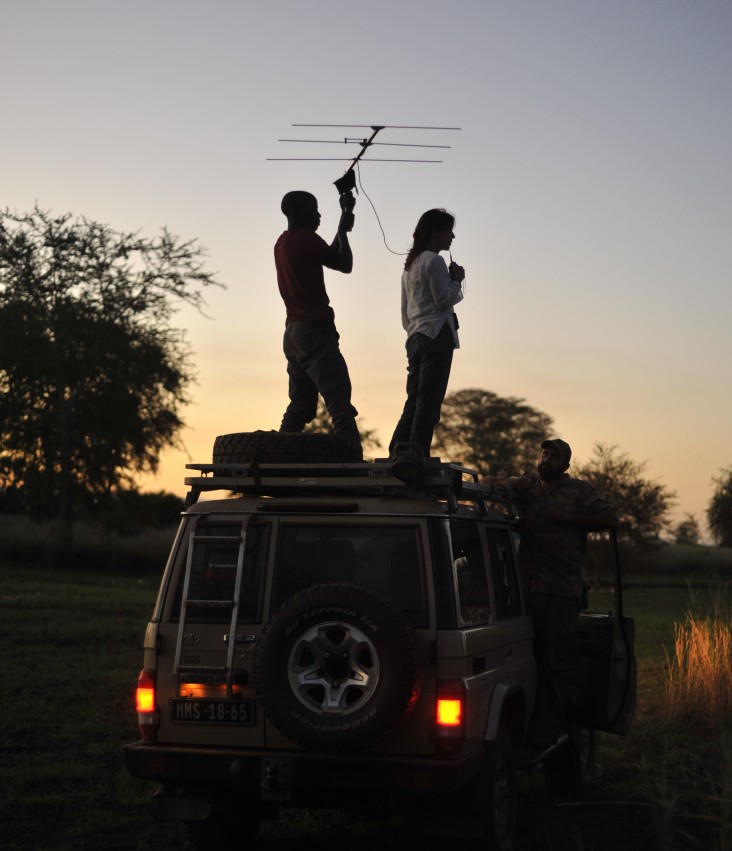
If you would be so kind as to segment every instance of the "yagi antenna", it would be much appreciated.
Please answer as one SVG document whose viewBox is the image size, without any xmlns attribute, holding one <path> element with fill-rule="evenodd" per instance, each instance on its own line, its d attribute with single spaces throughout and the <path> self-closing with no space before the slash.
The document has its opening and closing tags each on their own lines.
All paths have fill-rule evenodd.
<svg viewBox="0 0 732 851">
<path fill-rule="evenodd" d="M 436 163 L 442 163 L 440 159 L 394 158 L 364 157 L 369 148 L 376 146 L 386 146 L 410 148 L 450 149 L 450 145 L 398 142 L 374 142 L 375 137 L 382 131 L 389 129 L 431 131 L 459 131 L 458 127 L 400 125 L 321 124 L 295 123 L 292 127 L 357 129 L 368 128 L 372 131 L 368 138 L 357 138 L 346 136 L 340 140 L 330 139 L 277 139 L 281 142 L 320 144 L 332 144 L 359 145 L 360 149 L 356 156 L 350 160 L 350 164 L 343 175 L 334 183 L 339 193 L 339 201 L 342 211 L 351 213 L 356 203 L 353 191 L 359 192 L 356 186 L 356 170 L 360 161 L 369 162 Z M 273 157 L 266 160 L 289 161 L 348 161 L 349 157 Z M 382 232 L 387 250 L 392 251 L 386 241 L 386 236 L 373 203 L 364 189 L 365 194 L 373 209 Z"/>
<path fill-rule="evenodd" d="M 329 144 L 363 144 L 358 139 L 346 137 L 342 140 L 327 140 L 305 139 L 279 139 L 276 141 L 285 142 L 312 143 Z M 371 146 L 389 146 L 412 147 L 423 147 L 448 149 L 452 146 L 446 145 L 403 143 L 371 142 Z"/>
<path fill-rule="evenodd" d="M 394 125 L 323 124 L 310 124 L 296 123 L 292 127 L 343 128 L 370 128 L 373 133 L 366 139 L 358 139 L 347 136 L 340 140 L 296 139 L 278 139 L 283 142 L 359 145 L 360 150 L 342 176 L 334 182 L 343 203 L 348 200 L 343 196 L 349 196 L 356 187 L 355 169 L 360 161 L 371 162 L 402 162 L 425 163 L 442 163 L 440 159 L 394 158 L 363 158 L 369 148 L 376 145 L 421 148 L 436 148 L 449 149 L 451 145 L 442 145 L 418 143 L 388 142 L 374 142 L 375 136 L 384 129 L 434 130 L 461 130 L 457 127 Z M 349 157 L 275 157 L 266 159 L 272 161 L 349 161 Z"/>
<path fill-rule="evenodd" d="M 456 127 L 426 126 L 390 125 L 380 125 L 377 129 L 416 129 L 439 130 L 459 130 L 462 128 Z M 373 130 L 376 130 L 378 126 L 372 125 L 342 124 L 313 124 L 295 123 L 291 126 L 312 127 L 333 127 L 356 128 L 362 128 L 369 127 Z"/>
</svg>

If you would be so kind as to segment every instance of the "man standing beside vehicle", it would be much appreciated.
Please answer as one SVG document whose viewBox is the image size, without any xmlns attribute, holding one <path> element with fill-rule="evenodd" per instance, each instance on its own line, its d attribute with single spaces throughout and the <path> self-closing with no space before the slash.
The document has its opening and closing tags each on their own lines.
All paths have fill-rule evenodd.
<svg viewBox="0 0 732 851">
<path fill-rule="evenodd" d="M 563 439 L 543 440 L 535 474 L 509 478 L 488 476 L 481 479 L 481 483 L 509 487 L 521 517 L 518 557 L 528 608 L 534 627 L 534 643 L 537 666 L 537 698 L 526 742 L 529 747 L 543 750 L 556 742 L 564 727 L 564 709 L 567 693 L 567 666 L 586 583 L 587 532 L 594 530 L 618 527 L 618 512 L 587 482 L 571 477 L 567 472 L 571 457 L 571 448 Z"/>
<path fill-rule="evenodd" d="M 321 219 L 316 198 L 307 191 L 291 191 L 282 198 L 281 209 L 288 221 L 288 228 L 276 241 L 274 252 L 279 290 L 286 307 L 286 326 L 283 342 L 289 380 L 289 403 L 282 420 L 279 432 L 301 432 L 316 415 L 318 394 L 322 395 L 336 434 L 353 441 L 360 452 L 360 439 L 355 419 L 358 413 L 351 403 L 351 384 L 347 366 L 339 347 L 339 337 L 325 287 L 323 266 L 349 275 L 354 263 L 347 234 L 354 225 L 352 197 L 342 196 L 342 210 L 336 236 L 330 245 L 316 233 Z"/>
</svg>

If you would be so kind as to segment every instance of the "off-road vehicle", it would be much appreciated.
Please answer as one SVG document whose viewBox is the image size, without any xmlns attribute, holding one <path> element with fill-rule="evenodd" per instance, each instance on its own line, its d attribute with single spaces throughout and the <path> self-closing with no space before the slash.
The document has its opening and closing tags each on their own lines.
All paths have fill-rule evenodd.
<svg viewBox="0 0 732 851">
<path fill-rule="evenodd" d="M 573 695 L 567 710 L 567 734 L 545 754 L 527 753 L 522 747 L 535 696 L 535 659 L 514 553 L 515 517 L 506 493 L 478 483 L 476 474 L 457 464 L 428 459 L 421 465 L 388 461 L 351 462 L 326 435 L 264 437 L 255 433 L 217 437 L 213 463 L 187 465 L 197 473 L 185 481 L 191 490 L 144 640 L 144 660 L 136 691 L 140 741 L 124 747 L 125 765 L 134 776 L 158 782 L 156 797 L 160 816 L 185 820 L 195 843 L 202 848 L 241 847 L 280 806 L 390 811 L 416 818 L 424 830 L 475 839 L 478 847 L 510 849 L 516 820 L 515 771 L 542 762 L 549 782 L 575 792 L 587 775 L 594 749 L 594 731 L 627 732 L 636 696 L 632 620 L 622 616 L 618 566 L 615 567 L 616 613 L 581 613 L 572 668 Z"/>
</svg>

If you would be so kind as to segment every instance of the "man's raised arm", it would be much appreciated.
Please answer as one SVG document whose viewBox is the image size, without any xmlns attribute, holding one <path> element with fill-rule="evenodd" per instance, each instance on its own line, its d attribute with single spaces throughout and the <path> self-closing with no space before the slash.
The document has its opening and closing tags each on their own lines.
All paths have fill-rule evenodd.
<svg viewBox="0 0 732 851">
<path fill-rule="evenodd" d="M 348 238 L 348 232 L 352 229 L 355 219 L 354 214 L 349 211 L 342 211 L 337 233 L 327 252 L 323 261 L 323 266 L 348 274 L 353 270 L 353 257 Z"/>
</svg>

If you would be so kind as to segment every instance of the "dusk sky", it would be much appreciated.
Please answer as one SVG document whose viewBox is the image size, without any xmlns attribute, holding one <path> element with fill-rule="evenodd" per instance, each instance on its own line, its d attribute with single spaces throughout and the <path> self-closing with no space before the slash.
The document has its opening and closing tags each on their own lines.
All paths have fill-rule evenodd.
<svg viewBox="0 0 732 851">
<path fill-rule="evenodd" d="M 369 135 L 372 124 L 460 127 L 454 131 L 384 130 L 378 141 L 451 145 L 449 149 L 374 148 L 373 157 L 440 158 L 442 163 L 363 162 L 361 182 L 376 208 L 391 250 L 405 252 L 420 213 L 440 205 L 457 215 L 453 258 L 466 268 L 467 295 L 460 309 L 461 349 L 456 353 L 448 392 L 473 387 L 521 398 L 550 415 L 580 462 L 589 459 L 595 442 L 613 445 L 647 467 L 645 473 L 678 493 L 674 518 L 693 512 L 701 522 L 712 492 L 711 478 L 732 464 L 730 369 L 732 357 L 732 2 L 721 0 L 475 0 L 404 2 L 398 0 L 206 0 L 1 0 L 2 142 L 0 206 L 19 211 L 41 208 L 81 216 L 152 237 L 164 227 L 207 248 L 208 265 L 228 289 L 208 291 L 205 317 L 185 307 L 175 316 L 195 355 L 197 379 L 182 436 L 188 452 L 166 452 L 158 475 L 140 480 L 145 489 L 183 493 L 186 461 L 208 462 L 216 434 L 277 428 L 288 398 L 282 345 L 284 310 L 277 288 L 271 247 L 286 224 L 279 201 L 289 189 L 306 189 L 320 198 L 323 238 L 333 239 L 339 211 L 334 183 L 348 162 L 273 162 L 269 157 L 355 157 L 357 146 L 278 143 L 281 138 L 337 139 Z M 353 237 L 353 275 L 325 274 L 363 428 L 375 429 L 386 447 L 404 400 L 406 361 L 399 311 L 399 283 L 403 258 L 388 251 L 369 201 L 359 193 Z M 294 123 L 362 124 L 363 130 L 293 128 Z"/>
</svg>

